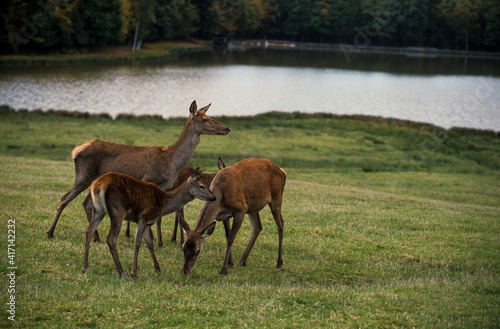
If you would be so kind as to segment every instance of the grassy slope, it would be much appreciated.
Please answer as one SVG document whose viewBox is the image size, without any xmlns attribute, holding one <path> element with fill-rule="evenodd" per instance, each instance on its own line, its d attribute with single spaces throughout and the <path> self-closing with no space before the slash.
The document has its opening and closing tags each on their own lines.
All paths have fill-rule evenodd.
<svg viewBox="0 0 500 329">
<path fill-rule="evenodd" d="M 147 248 L 141 248 L 138 280 L 119 280 L 106 244 L 92 244 L 90 254 L 90 266 L 87 276 L 80 272 L 83 259 L 83 234 L 87 225 L 81 206 L 83 196 L 78 197 L 63 213 L 52 242 L 44 237 L 60 197 L 71 187 L 74 176 L 70 155 L 72 147 L 94 138 L 139 145 L 170 145 L 177 139 L 185 120 L 117 120 L 18 113 L 14 115 L 4 108 L 0 113 L 0 222 L 5 236 L 0 241 L 1 250 L 7 250 L 7 219 L 16 219 L 17 323 L 7 323 L 5 312 L 0 318 L 0 326 L 82 327 L 239 326 L 316 327 L 320 326 L 367 327 L 415 326 L 422 327 L 499 327 L 500 297 L 499 227 L 500 223 L 500 139 L 492 134 L 476 132 L 446 131 L 408 123 L 315 116 L 272 114 L 243 119 L 218 118 L 233 129 L 227 137 L 204 136 L 190 164 L 216 170 L 216 156 L 222 156 L 227 165 L 252 155 L 270 158 L 286 170 L 288 175 L 284 204 L 285 233 L 283 270 L 275 270 L 277 238 L 275 225 L 268 209 L 261 214 L 264 229 L 251 254 L 246 268 L 232 268 L 227 276 L 218 275 L 225 251 L 225 240 L 221 224 L 205 242 L 203 252 L 191 276 L 181 276 L 182 256 L 178 246 L 169 243 L 156 251 L 163 272 L 155 275 Z M 126 272 L 132 267 L 133 241 L 120 237 L 118 251 Z M 251 233 L 248 222 L 243 225 L 235 244 L 234 255 L 240 257 Z M 187 207 L 186 220 L 194 222 L 202 202 L 196 201 Z M 1 262 L 1 281 L 6 282 L 6 262 Z M 166 236 L 171 232 L 171 219 L 164 222 Z M 105 219 L 99 229 L 104 235 L 109 227 Z M 0 300 L 3 304 L 8 296 L 4 292 Z"/>
</svg>

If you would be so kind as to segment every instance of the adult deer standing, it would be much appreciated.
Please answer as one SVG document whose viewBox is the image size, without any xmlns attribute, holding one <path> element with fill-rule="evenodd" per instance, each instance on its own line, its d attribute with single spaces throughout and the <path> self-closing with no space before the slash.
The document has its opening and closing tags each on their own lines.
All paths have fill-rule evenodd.
<svg viewBox="0 0 500 329">
<path fill-rule="evenodd" d="M 172 188 L 172 190 L 176 188 L 186 181 L 193 173 L 195 169 L 189 165 L 185 165 L 179 172 Z M 175 212 L 175 217 L 174 226 L 171 237 L 171 242 L 175 242 L 177 235 L 177 231 L 180 221 L 180 217 L 184 218 L 184 207 Z M 203 182 L 206 186 L 210 186 L 211 183 L 216 174 L 209 174 L 203 173 L 199 176 L 199 180 Z M 163 245 L 161 225 L 161 218 L 156 222 L 157 234 L 157 241 L 158 247 L 164 246 Z M 127 238 L 130 237 L 130 223 L 128 220 L 126 224 L 125 235 Z M 225 168 L 225 165 L 220 157 L 218 159 L 218 165 L 219 169 Z M 180 232 L 180 245 L 182 246 L 184 239 L 184 233 L 181 227 Z"/>
<path fill-rule="evenodd" d="M 91 201 L 93 210 L 93 217 L 86 231 L 84 264 L 82 271 L 86 273 L 88 266 L 88 258 L 90 243 L 94 232 L 106 213 L 109 215 L 111 223 L 107 243 L 116 266 L 119 276 L 123 277 L 124 273 L 117 253 L 116 244 L 117 238 L 124 220 L 137 223 L 135 238 L 135 248 L 133 264 L 131 275 L 135 277 L 137 272 L 138 253 L 143 237 L 150 251 L 156 272 L 161 271 L 154 252 L 153 239 L 150 226 L 158 221 L 162 216 L 176 211 L 195 198 L 205 201 L 214 201 L 215 197 L 208 188 L 199 178 L 201 173 L 197 167 L 189 179 L 172 191 L 164 191 L 152 183 L 141 181 L 128 175 L 113 173 L 107 173 L 93 182 L 90 188 Z"/>
<path fill-rule="evenodd" d="M 113 143 L 95 139 L 73 149 L 72 156 L 75 168 L 75 182 L 71 189 L 63 195 L 47 234 L 50 240 L 53 236 L 54 230 L 61 213 L 68 204 L 83 191 L 89 187 L 94 180 L 108 172 L 123 173 L 144 181 L 152 182 L 164 190 L 171 189 L 180 170 L 189 162 L 200 139 L 200 134 L 215 135 L 225 135 L 229 133 L 230 129 L 207 116 L 206 112 L 210 106 L 210 104 L 198 110 L 194 100 L 189 109 L 190 115 L 180 136 L 176 143 L 168 147 L 156 146 L 133 146 Z M 87 196 L 83 204 L 89 221 L 91 220 L 92 213 L 91 209 L 90 196 Z M 93 239 L 100 240 L 96 232 Z"/>
<path fill-rule="evenodd" d="M 277 263 L 277 269 L 283 265 L 282 257 L 283 221 L 281 211 L 282 199 L 286 178 L 286 172 L 268 159 L 247 159 L 222 169 L 213 180 L 210 188 L 217 201 L 203 203 L 195 227 L 191 230 L 185 220 L 181 219 L 181 224 L 186 234 L 186 238 L 182 248 L 184 255 L 184 263 L 181 273 L 186 274 L 190 273 L 200 253 L 203 240 L 214 232 L 216 220 L 223 221 L 228 224 L 229 218 L 234 217 L 232 226 L 229 233 L 226 229 L 227 246 L 226 255 L 220 273 L 226 275 L 228 265 L 232 267 L 231 249 L 238 231 L 242 224 L 245 214 L 249 214 L 252 231 L 251 237 L 244 253 L 239 262 L 239 266 L 245 266 L 247 258 L 262 228 L 259 212 L 268 204 L 276 223 L 279 239 L 279 247 Z"/>
</svg>

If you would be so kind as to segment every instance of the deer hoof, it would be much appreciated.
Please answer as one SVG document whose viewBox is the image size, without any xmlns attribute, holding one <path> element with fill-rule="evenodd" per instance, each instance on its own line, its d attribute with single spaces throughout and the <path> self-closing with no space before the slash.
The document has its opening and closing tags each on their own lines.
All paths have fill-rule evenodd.
<svg viewBox="0 0 500 329">
<path fill-rule="evenodd" d="M 47 233 L 47 237 L 50 241 L 53 237 L 53 233 L 51 232 L 45 232 Z"/>
<path fill-rule="evenodd" d="M 87 268 L 83 267 L 81 271 L 82 271 L 83 274 L 86 274 L 87 272 Z"/>
</svg>

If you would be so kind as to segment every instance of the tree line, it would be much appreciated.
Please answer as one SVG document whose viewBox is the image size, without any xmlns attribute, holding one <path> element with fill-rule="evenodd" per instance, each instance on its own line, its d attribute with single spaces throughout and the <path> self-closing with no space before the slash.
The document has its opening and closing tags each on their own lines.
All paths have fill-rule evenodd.
<svg viewBox="0 0 500 329">
<path fill-rule="evenodd" d="M 34 52 L 87 50 L 98 47 L 177 39 L 227 37 L 238 38 L 279 39 L 308 42 L 344 43 L 367 46 L 413 47 L 431 47 L 458 50 L 500 51 L 500 0 L 260 0 L 4 0 L 0 14 L 0 40 L 2 52 Z"/>
</svg>

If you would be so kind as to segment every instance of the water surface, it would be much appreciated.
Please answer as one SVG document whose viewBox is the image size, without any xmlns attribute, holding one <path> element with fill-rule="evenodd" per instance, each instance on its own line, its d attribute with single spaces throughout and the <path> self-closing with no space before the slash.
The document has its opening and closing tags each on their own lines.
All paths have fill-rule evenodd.
<svg viewBox="0 0 500 329">
<path fill-rule="evenodd" d="M 123 63 L 86 63 L 66 65 L 2 67 L 0 74 L 0 104 L 6 104 L 15 108 L 80 111 L 92 113 L 107 113 L 115 117 L 118 113 L 143 114 L 155 114 L 167 117 L 187 116 L 190 102 L 196 99 L 200 107 L 212 102 L 209 114 L 235 116 L 256 114 L 271 111 L 376 115 L 432 123 L 446 128 L 457 126 L 500 131 L 500 60 L 444 57 L 428 58 L 381 54 L 354 54 L 349 60 L 340 52 L 298 51 L 261 49 L 242 52 L 217 51 L 190 55 L 175 61 L 166 61 Z"/>
</svg>

